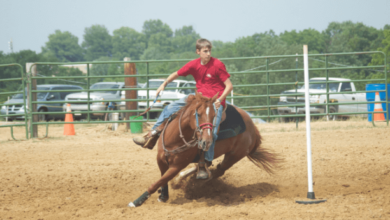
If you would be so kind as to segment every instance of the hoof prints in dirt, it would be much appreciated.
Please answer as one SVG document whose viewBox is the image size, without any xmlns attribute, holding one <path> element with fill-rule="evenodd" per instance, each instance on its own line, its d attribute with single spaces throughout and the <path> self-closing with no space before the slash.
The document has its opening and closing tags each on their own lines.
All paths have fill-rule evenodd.
<svg viewBox="0 0 390 220">
<path fill-rule="evenodd" d="M 200 180 L 196 180 L 195 174 L 194 175 L 184 180 L 179 184 L 171 184 L 172 188 L 178 189 L 179 187 L 183 192 L 183 194 L 179 194 L 177 198 L 171 202 L 174 204 L 177 203 L 177 204 L 188 203 L 192 202 L 192 200 L 199 200 L 204 199 L 209 203 L 211 203 L 207 205 L 220 204 L 225 204 L 225 205 L 245 202 L 247 200 L 251 200 L 258 197 L 264 197 L 274 192 L 280 192 L 277 186 L 267 183 L 260 183 L 254 184 L 238 187 L 231 184 L 227 183 L 222 179 L 213 179 L 207 182 Z"/>
</svg>

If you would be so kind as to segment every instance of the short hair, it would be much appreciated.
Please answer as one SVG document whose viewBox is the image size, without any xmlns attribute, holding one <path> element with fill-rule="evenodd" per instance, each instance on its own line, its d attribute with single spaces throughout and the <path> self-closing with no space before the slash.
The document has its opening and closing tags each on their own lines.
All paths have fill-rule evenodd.
<svg viewBox="0 0 390 220">
<path fill-rule="evenodd" d="M 196 48 L 197 50 L 201 50 L 202 48 L 206 47 L 211 50 L 212 49 L 212 45 L 210 41 L 206 39 L 202 38 L 200 40 L 199 38 L 196 42 Z"/>
</svg>

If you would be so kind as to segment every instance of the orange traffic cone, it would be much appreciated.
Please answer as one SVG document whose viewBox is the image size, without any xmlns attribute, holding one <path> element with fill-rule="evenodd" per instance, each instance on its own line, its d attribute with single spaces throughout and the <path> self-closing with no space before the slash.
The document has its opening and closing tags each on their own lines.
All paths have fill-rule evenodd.
<svg viewBox="0 0 390 220">
<path fill-rule="evenodd" d="M 384 114 L 385 113 L 374 113 L 374 115 L 373 120 L 376 121 L 386 121 Z M 375 103 L 374 110 L 374 112 L 383 112 L 382 104 L 380 103 Z M 375 102 L 380 102 L 380 99 L 379 92 L 376 92 L 375 97 Z"/>
<path fill-rule="evenodd" d="M 75 133 L 74 124 L 65 124 L 64 127 L 64 135 L 75 135 Z M 65 116 L 65 122 L 73 122 L 73 115 L 71 113 L 67 113 Z M 68 102 L 67 107 L 67 112 L 71 112 L 70 104 Z"/>
</svg>

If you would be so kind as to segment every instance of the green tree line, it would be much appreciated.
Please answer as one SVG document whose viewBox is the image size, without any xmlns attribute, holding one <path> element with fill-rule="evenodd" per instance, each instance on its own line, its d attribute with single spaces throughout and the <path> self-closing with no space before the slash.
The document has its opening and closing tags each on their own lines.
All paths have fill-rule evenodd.
<svg viewBox="0 0 390 220">
<path fill-rule="evenodd" d="M 195 41 L 202 36 L 196 32 L 192 26 L 184 26 L 173 31 L 169 25 L 157 19 L 144 21 L 141 33 L 130 27 L 121 27 L 110 34 L 106 27 L 102 25 L 95 25 L 85 28 L 82 42 L 70 32 L 57 30 L 48 36 L 48 40 L 42 48 L 42 52 L 38 53 L 28 50 L 7 54 L 0 51 L 0 64 L 18 63 L 25 67 L 25 62 L 56 62 L 101 61 L 122 61 L 124 57 L 129 57 L 133 60 L 151 60 L 192 59 L 198 57 L 195 53 Z M 390 58 L 390 25 L 386 25 L 381 29 L 377 29 L 358 22 L 344 21 L 346 22 L 331 22 L 325 30 L 319 31 L 311 28 L 300 31 L 293 30 L 277 34 L 272 30 L 239 38 L 232 42 L 213 41 L 212 56 L 220 58 L 302 54 L 302 44 L 308 44 L 309 52 L 314 54 L 364 51 L 384 51 Z M 237 61 L 226 61 L 225 64 L 229 72 L 240 72 L 240 74 L 234 74 L 231 79 L 235 85 L 242 84 L 259 84 L 267 82 L 267 74 L 247 74 L 248 70 L 266 70 L 266 61 L 262 59 L 250 59 Z M 383 57 L 379 55 L 355 55 L 353 56 L 335 56 L 329 57 L 329 67 L 383 65 Z M 384 70 L 367 69 L 358 70 L 331 71 L 329 76 L 356 79 L 365 79 L 384 78 Z M 82 75 L 81 70 L 55 66 L 40 65 L 37 72 L 43 76 Z M 150 74 L 168 74 L 177 70 L 186 63 L 182 62 L 169 62 L 165 63 L 151 63 L 148 68 Z M 116 75 L 123 74 L 123 65 L 111 64 L 100 64 L 91 66 L 91 75 Z M 295 58 L 287 59 L 276 59 L 268 60 L 268 69 L 279 69 L 302 68 L 303 64 L 301 57 L 296 63 Z M 298 74 L 297 80 L 294 73 L 271 73 L 268 79 L 270 83 L 303 81 L 303 74 Z M 238 95 L 267 94 L 267 87 L 249 87 L 233 89 Z M 17 78 L 21 72 L 15 67 L 1 67 L 0 72 L 0 78 Z M 254 106 L 266 104 L 266 98 L 256 99 L 236 99 L 235 104 L 245 106 Z M 53 80 L 40 80 L 40 83 L 72 84 L 86 86 L 86 80 Z M 0 91 L 13 91 L 20 88 L 20 83 L 0 82 Z M 320 57 L 310 59 L 310 67 L 325 67 L 324 59 Z M 291 86 L 273 86 L 269 88 L 271 94 L 278 94 L 284 90 L 294 88 Z M 144 75 L 147 70 L 146 64 L 137 64 L 137 72 Z M 104 78 L 99 78 L 91 81 L 91 83 L 98 81 L 119 81 L 124 79 Z M 324 76 L 324 72 L 310 72 L 310 77 Z M 358 84 L 358 90 L 364 90 L 365 84 Z M 271 104 L 275 103 L 278 99 L 272 99 Z M 143 82 L 147 79 L 140 78 L 139 82 Z"/>
</svg>

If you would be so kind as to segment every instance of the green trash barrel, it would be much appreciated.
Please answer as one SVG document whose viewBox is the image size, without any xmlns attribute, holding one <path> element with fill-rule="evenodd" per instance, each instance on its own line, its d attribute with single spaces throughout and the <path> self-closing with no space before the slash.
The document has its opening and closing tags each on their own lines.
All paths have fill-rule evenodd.
<svg viewBox="0 0 390 220">
<path fill-rule="evenodd" d="M 130 122 L 130 127 L 131 133 L 142 133 L 143 131 L 143 122 Z M 130 119 L 139 120 L 143 119 L 143 118 L 141 115 L 140 117 L 136 116 L 130 116 Z"/>
</svg>

